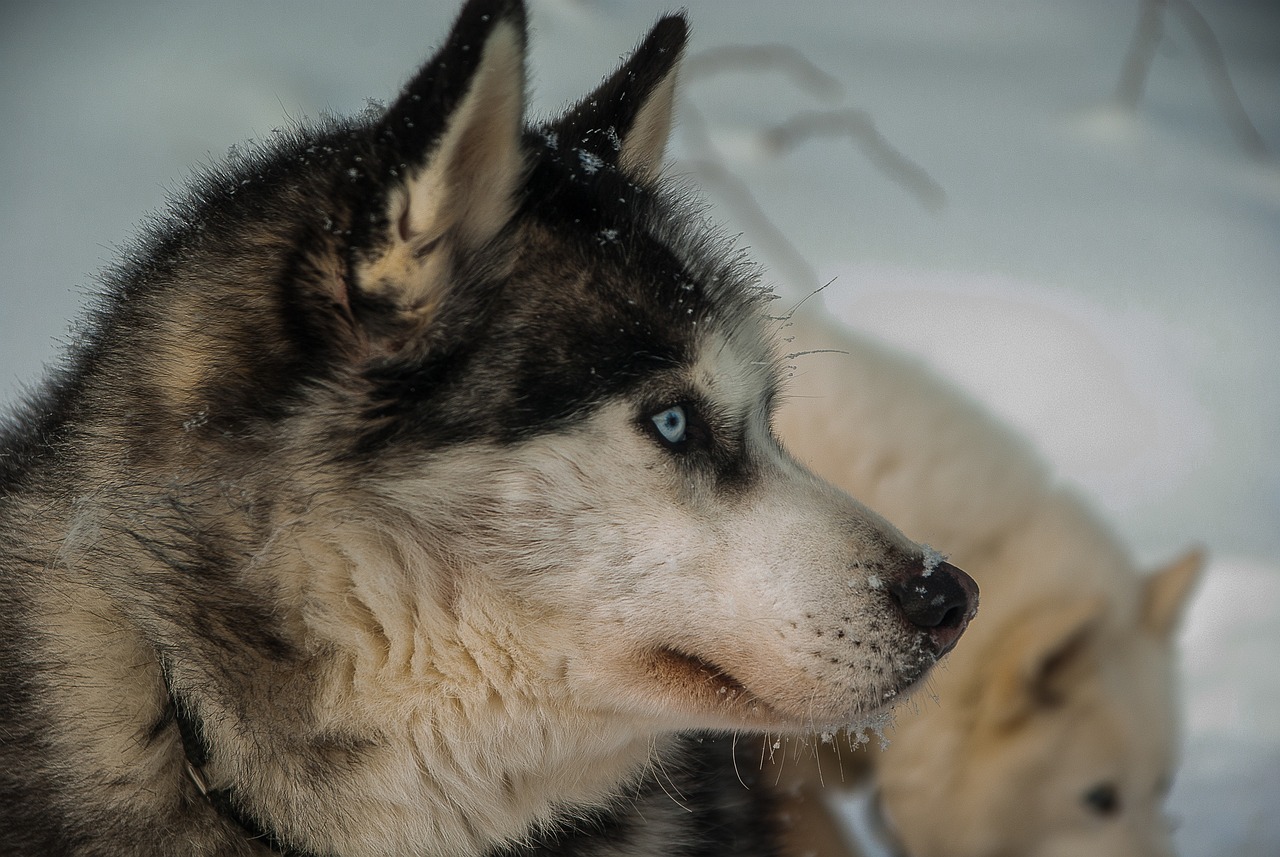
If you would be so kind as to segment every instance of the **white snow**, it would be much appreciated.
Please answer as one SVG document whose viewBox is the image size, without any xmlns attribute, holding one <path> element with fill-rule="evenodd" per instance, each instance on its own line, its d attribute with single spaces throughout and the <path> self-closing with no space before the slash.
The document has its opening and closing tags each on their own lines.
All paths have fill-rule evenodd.
<svg viewBox="0 0 1280 857">
<path fill-rule="evenodd" d="M 924 357 L 1037 440 L 1062 475 L 1099 501 L 1141 556 L 1156 561 L 1201 541 L 1215 558 L 1184 637 L 1187 694 L 1187 758 L 1172 799 L 1183 857 L 1280 854 L 1280 577 L 1280 168 L 1244 154 L 1227 124 L 1193 40 L 1175 17 L 1168 20 L 1136 113 L 1118 109 L 1112 100 L 1139 4 L 1114 0 L 869 3 L 815 0 L 800 7 L 756 0 L 728 4 L 691 0 L 695 49 L 769 42 L 796 48 L 766 68 L 689 72 L 673 152 L 681 169 L 707 188 L 716 215 L 766 263 L 789 304 L 834 278 L 820 297 L 835 315 Z M 0 228 L 0 401 L 12 401 L 52 356 L 99 270 L 193 165 L 224 155 L 230 145 L 324 110 L 359 113 L 369 96 L 388 98 L 442 37 L 455 9 L 451 2 L 264 4 L 247 1 L 159 6 L 142 0 L 107 4 L 19 4 L 5 10 L 0 32 Z M 534 1 L 531 64 L 535 111 L 544 116 L 593 87 L 669 4 L 602 0 Z M 1195 0 L 1218 36 L 1241 101 L 1272 152 L 1280 151 L 1280 6 L 1262 0 Z M 841 111 L 838 135 L 780 143 L 786 135 L 764 132 L 813 111 Z"/>
<path fill-rule="evenodd" d="M 926 544 L 922 545 L 923 551 L 923 572 L 922 576 L 927 578 L 932 575 L 936 568 L 946 560 L 946 556 Z"/>
<path fill-rule="evenodd" d="M 585 173 L 589 175 L 596 173 L 604 165 L 604 161 L 598 156 L 593 153 L 586 150 L 579 150 L 578 153 L 580 165 Z"/>
</svg>

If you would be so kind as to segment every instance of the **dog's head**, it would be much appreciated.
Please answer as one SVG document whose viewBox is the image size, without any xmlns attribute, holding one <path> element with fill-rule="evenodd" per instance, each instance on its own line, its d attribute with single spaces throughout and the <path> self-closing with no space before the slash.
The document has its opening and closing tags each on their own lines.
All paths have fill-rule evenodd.
<svg viewBox="0 0 1280 857">
<path fill-rule="evenodd" d="M 863 719 L 909 688 L 954 643 L 977 608 L 973 581 L 795 463 L 771 434 L 770 413 L 784 383 L 756 273 L 660 177 L 686 29 L 682 17 L 662 19 L 623 67 L 563 116 L 537 127 L 525 126 L 525 20 L 519 2 L 474 2 L 465 7 L 446 43 L 384 112 L 299 136 L 208 187 L 163 248 L 200 276 L 180 285 L 182 308 L 159 321 L 155 383 L 164 421 L 185 427 L 186 467 L 216 460 L 209 450 L 255 450 L 237 485 L 265 480 L 301 499 L 286 512 L 275 510 L 268 568 L 282 565 L 303 543 L 310 568 L 281 582 L 277 596 L 305 608 L 303 626 L 350 660 L 350 681 L 381 712 L 448 703 L 474 720 L 527 699 L 670 727 L 825 729 Z"/>
<path fill-rule="evenodd" d="M 914 857 L 989 857 L 1006 854 L 1052 857 L 1075 855 L 1166 857 L 1173 854 L 1163 804 L 1175 770 L 1177 731 L 1172 635 L 1203 562 L 1195 552 L 1136 583 L 1135 605 L 1126 597 L 1082 594 L 1033 603 L 990 632 L 991 643 L 959 669 L 964 677 L 945 683 L 943 707 L 900 720 L 901 740 L 895 740 L 878 771 L 884 809 L 906 852 Z M 1137 582 L 1136 571 L 1120 568 L 1116 572 Z"/>
</svg>

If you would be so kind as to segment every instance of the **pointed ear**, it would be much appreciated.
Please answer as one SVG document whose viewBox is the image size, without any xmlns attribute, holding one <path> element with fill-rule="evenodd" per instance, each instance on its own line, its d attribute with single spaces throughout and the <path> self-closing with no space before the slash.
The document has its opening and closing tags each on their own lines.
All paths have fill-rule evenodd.
<svg viewBox="0 0 1280 857">
<path fill-rule="evenodd" d="M 1191 594 L 1201 576 L 1205 563 L 1204 551 L 1194 547 L 1169 565 L 1150 574 L 1144 582 L 1142 601 L 1142 623 L 1144 628 L 1160 636 L 1168 636 L 1179 623 Z"/>
<path fill-rule="evenodd" d="M 1019 618 L 999 635 L 999 651 L 994 655 L 983 691 L 980 715 L 986 725 L 1006 729 L 1014 727 L 1038 710 L 1054 707 L 1061 702 L 1068 684 L 1082 666 L 1086 665 L 1091 641 L 1097 633 L 1105 614 L 1105 603 L 1101 598 L 1091 597 L 1069 602 L 1044 605 Z"/>
<path fill-rule="evenodd" d="M 373 217 L 385 234 L 373 235 L 373 251 L 365 260 L 359 278 L 363 294 L 413 315 L 430 317 L 439 301 L 452 256 L 459 251 L 479 248 L 499 234 L 513 213 L 524 170 L 522 143 L 525 84 L 526 22 L 524 8 L 518 0 L 473 0 L 463 8 L 444 46 L 406 86 L 375 128 L 375 140 L 395 177 L 385 195 L 383 217 Z"/>
<path fill-rule="evenodd" d="M 671 15 L 660 20 L 626 62 L 598 88 L 565 114 L 552 128 L 566 147 L 589 151 L 604 161 L 616 165 L 635 180 L 651 181 L 661 169 L 673 119 L 678 69 L 688 37 L 687 23 L 683 15 Z"/>
</svg>

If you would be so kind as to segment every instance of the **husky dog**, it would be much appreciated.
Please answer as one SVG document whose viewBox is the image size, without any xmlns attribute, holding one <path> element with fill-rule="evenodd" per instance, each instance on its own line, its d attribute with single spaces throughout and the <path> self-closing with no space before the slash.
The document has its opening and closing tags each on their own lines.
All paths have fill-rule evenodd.
<svg viewBox="0 0 1280 857">
<path fill-rule="evenodd" d="M 752 762 L 735 766 L 732 734 L 824 732 L 866 719 L 913 686 L 960 635 L 977 607 L 971 579 L 793 461 L 769 429 L 782 378 L 757 276 L 659 177 L 686 28 L 682 17 L 662 19 L 621 69 L 557 121 L 524 126 L 525 11 L 515 0 L 467 4 L 443 47 L 382 114 L 299 131 L 269 149 L 204 177 L 115 272 L 85 340 L 56 379 L 15 416 L 0 445 L 0 852 L 27 855 L 608 855 L 776 853 L 766 789 L 750 789 Z"/>
</svg>

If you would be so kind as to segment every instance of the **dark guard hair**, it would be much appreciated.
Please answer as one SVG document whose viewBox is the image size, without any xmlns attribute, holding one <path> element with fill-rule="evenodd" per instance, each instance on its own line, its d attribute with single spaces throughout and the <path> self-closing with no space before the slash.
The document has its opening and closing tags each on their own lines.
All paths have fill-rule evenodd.
<svg viewBox="0 0 1280 857">
<path fill-rule="evenodd" d="M 471 0 L 443 46 L 381 115 L 325 122 L 285 134 L 199 177 L 108 277 L 106 292 L 68 364 L 8 422 L 0 449 L 0 854 L 204 854 L 307 853 L 304 832 L 329 826 L 357 839 L 359 825 L 378 823 L 341 804 L 336 785 L 364 752 L 361 736 L 332 732 L 317 739 L 309 702 L 329 652 L 309 635 L 286 575 L 263 572 L 279 519 L 322 504 L 326 494 L 403 466 L 402 457 L 462 444 L 513 444 L 548 431 L 620 394 L 643 392 L 691 359 L 700 330 L 757 317 L 755 275 L 687 214 L 688 204 L 657 182 L 676 69 L 687 36 L 683 17 L 664 18 L 622 68 L 562 118 L 537 129 L 523 126 L 525 9 L 515 0 Z M 616 810 L 563 808 L 561 819 L 494 854 L 591 853 L 625 840 L 633 804 L 691 830 L 668 854 L 770 853 L 767 818 L 741 794 L 725 799 L 726 748 L 690 741 L 679 778 L 688 794 L 709 792 L 687 819 L 653 783 L 630 783 Z M 270 769 L 288 785 L 269 811 L 241 788 L 209 789 L 205 765 L 221 761 L 221 772 Z"/>
</svg>

